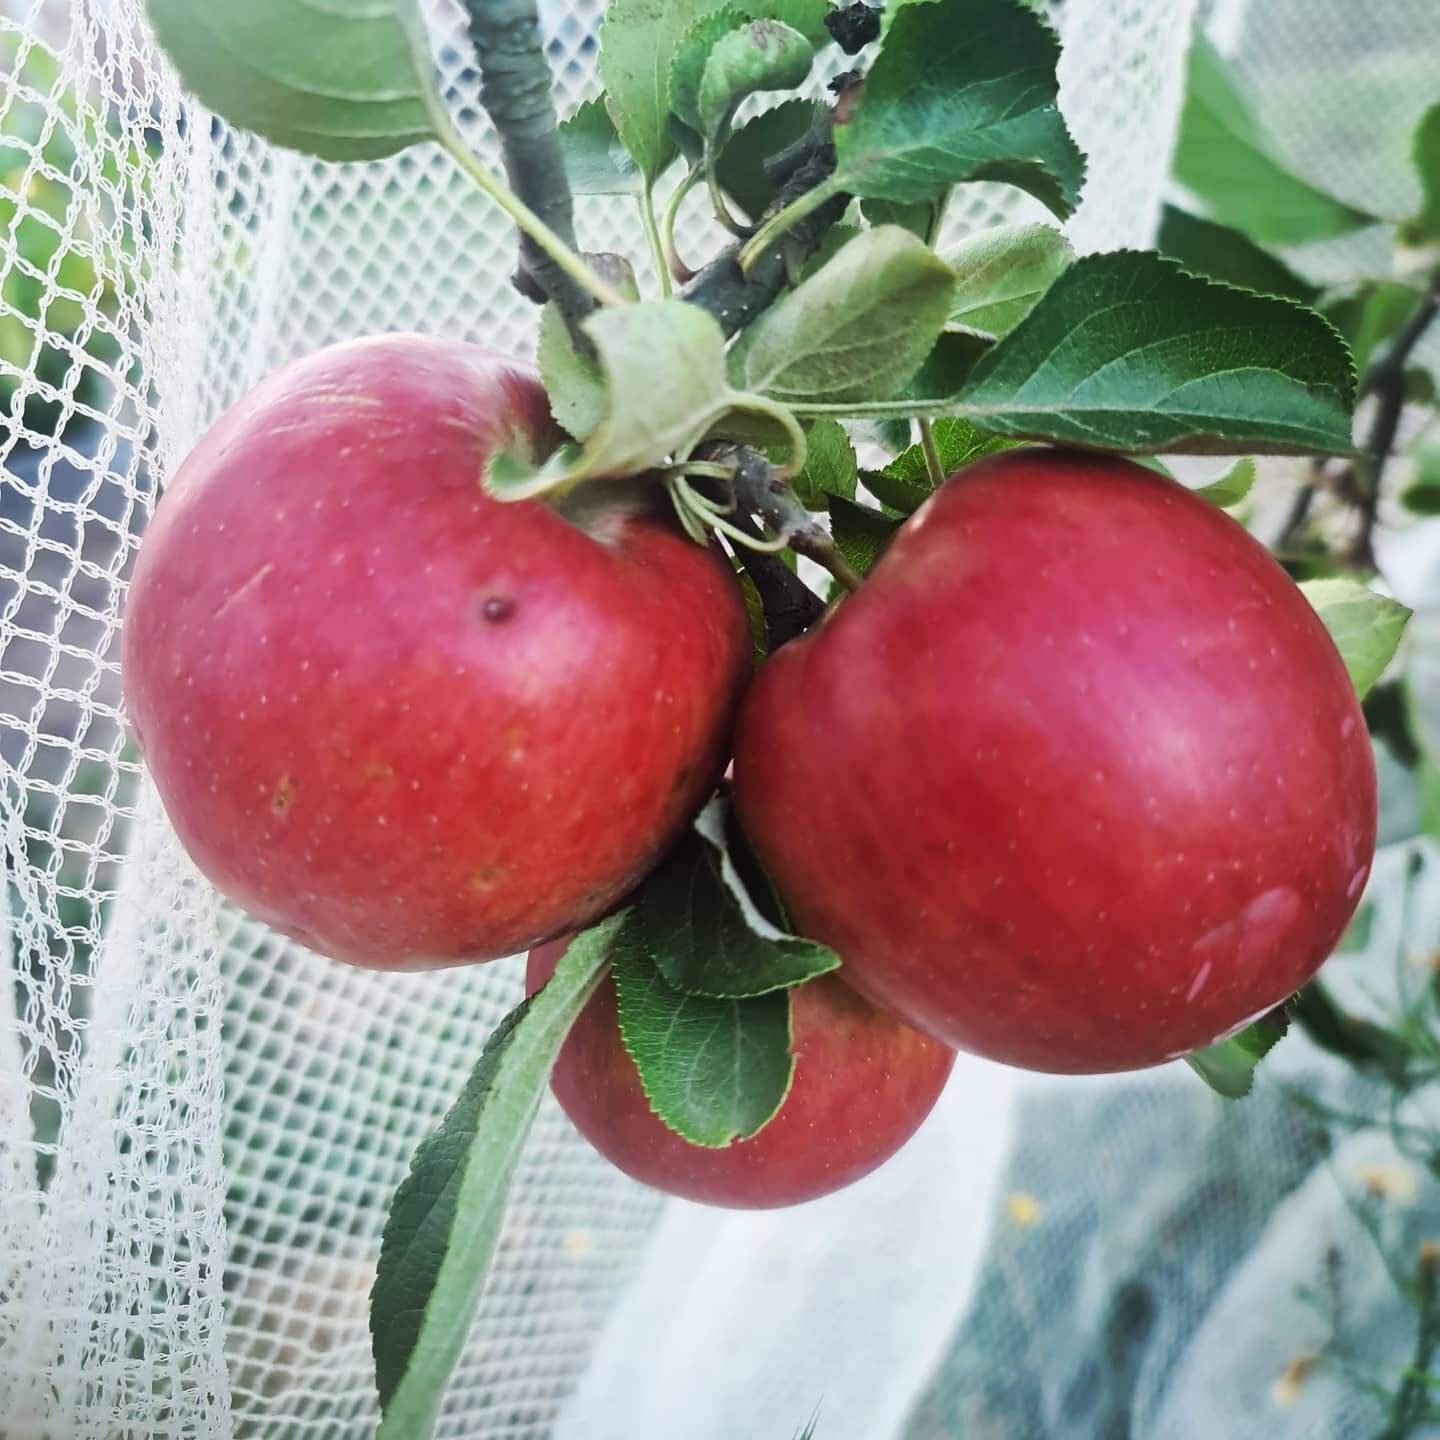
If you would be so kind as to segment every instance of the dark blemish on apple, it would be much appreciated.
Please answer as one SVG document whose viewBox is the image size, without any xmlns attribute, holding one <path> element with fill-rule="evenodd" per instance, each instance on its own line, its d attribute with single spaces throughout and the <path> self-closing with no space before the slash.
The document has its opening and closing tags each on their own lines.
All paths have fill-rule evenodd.
<svg viewBox="0 0 1440 1440">
<path fill-rule="evenodd" d="M 508 597 L 500 595 L 490 595 L 484 599 L 480 607 L 483 618 L 494 623 L 502 623 L 514 617 L 516 607 L 515 602 Z"/>
<path fill-rule="evenodd" d="M 272 798 L 270 808 L 275 815 L 283 815 L 293 804 L 295 793 L 295 786 L 291 776 L 287 773 L 281 775 L 276 783 Z"/>
</svg>

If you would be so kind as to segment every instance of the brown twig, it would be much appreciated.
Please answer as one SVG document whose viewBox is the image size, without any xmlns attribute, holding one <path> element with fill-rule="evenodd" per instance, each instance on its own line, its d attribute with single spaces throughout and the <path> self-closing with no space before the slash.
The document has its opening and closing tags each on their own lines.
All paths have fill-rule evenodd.
<svg viewBox="0 0 1440 1440">
<path fill-rule="evenodd" d="M 817 249 L 827 230 L 843 214 L 848 198 L 840 194 L 789 229 L 782 243 L 771 247 L 745 275 L 737 261 L 744 242 L 729 245 L 699 271 L 680 293 L 682 298 L 707 310 L 719 323 L 726 336 L 735 335 L 775 300 L 796 264 Z M 767 163 L 767 172 L 779 186 L 775 200 L 762 218 L 778 213 L 800 196 L 830 178 L 836 163 L 832 134 L 833 116 L 826 114 L 809 134 Z"/>
<path fill-rule="evenodd" d="M 826 603 L 777 555 L 736 545 L 736 556 L 759 592 L 766 624 L 767 648 L 771 654 L 810 628 L 826 610 Z M 752 523 L 742 518 L 733 522 L 758 540 L 761 532 Z"/>
<path fill-rule="evenodd" d="M 1405 365 L 1409 357 L 1440 309 L 1440 275 L 1430 283 L 1417 307 L 1380 360 L 1369 370 L 1364 387 L 1376 396 L 1376 408 L 1368 437 L 1353 472 L 1358 483 L 1359 528 L 1348 557 L 1355 566 L 1374 570 L 1373 534 L 1377 518 L 1384 469 L 1395 443 L 1404 406 Z"/>
<path fill-rule="evenodd" d="M 755 516 L 778 536 L 784 537 L 792 550 L 820 565 L 848 590 L 858 589 L 863 580 L 840 552 L 828 530 L 812 517 L 788 484 L 774 470 L 764 456 L 751 448 L 728 442 L 716 442 L 704 448 L 705 458 L 734 467 L 731 485 L 737 508 L 742 513 Z"/>
<path fill-rule="evenodd" d="M 559 139 L 552 93 L 552 75 L 540 41 L 536 0 L 463 0 L 470 36 L 477 53 L 481 75 L 480 100 L 499 134 L 504 165 L 510 188 L 568 246 L 576 248 L 572 194 Z M 516 285 L 531 300 L 553 299 L 573 334 L 582 337 L 577 324 L 595 308 L 596 299 L 531 239 L 522 235 Z"/>
</svg>

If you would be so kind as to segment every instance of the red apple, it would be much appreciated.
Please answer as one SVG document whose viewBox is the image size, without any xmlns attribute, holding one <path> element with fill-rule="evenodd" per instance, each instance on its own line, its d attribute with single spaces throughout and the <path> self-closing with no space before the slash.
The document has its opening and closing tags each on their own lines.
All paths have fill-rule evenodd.
<svg viewBox="0 0 1440 1440">
<path fill-rule="evenodd" d="M 953 1052 L 872 1007 L 831 974 L 791 989 L 794 1068 L 791 1088 L 776 1117 L 754 1136 L 719 1149 L 693 1145 L 668 1128 L 652 1111 L 618 1029 L 615 984 L 608 974 L 575 1022 L 561 1050 L 551 1081 L 555 1098 L 583 1136 L 613 1164 L 633 1178 L 665 1192 L 709 1204 L 738 1209 L 770 1208 L 798 1203 L 834 1191 L 868 1174 L 901 1148 L 931 1110 L 953 1065 Z M 526 986 L 532 993 L 550 977 L 569 940 L 559 940 L 530 953 Z"/>
<path fill-rule="evenodd" d="M 178 471 L 145 538 L 127 604 L 123 664 L 126 698 L 138 742 L 180 838 L 200 869 L 237 905 L 315 949 L 356 964 L 407 969 L 494 958 L 589 923 L 632 887 L 702 802 L 726 758 L 734 708 L 752 665 L 746 612 L 726 561 L 685 538 L 670 517 L 617 483 L 595 481 L 585 512 L 494 500 L 481 485 L 486 457 L 502 443 L 545 453 L 559 438 L 532 373 L 482 348 L 413 334 L 339 344 L 273 374 L 219 420 Z"/>
<path fill-rule="evenodd" d="M 1017 1065 L 1057 1073 L 1143 1068 L 1212 1043 L 1279 1003 L 1317 971 L 1346 925 L 1368 876 L 1376 833 L 1376 780 L 1364 720 L 1336 648 L 1302 593 L 1241 525 L 1171 481 L 1117 458 L 1029 447 L 980 462 L 955 476 L 909 520 L 857 594 L 766 664 L 742 707 L 735 758 L 735 797 L 744 826 L 801 931 L 837 949 L 849 984 L 943 1042 Z"/>
</svg>

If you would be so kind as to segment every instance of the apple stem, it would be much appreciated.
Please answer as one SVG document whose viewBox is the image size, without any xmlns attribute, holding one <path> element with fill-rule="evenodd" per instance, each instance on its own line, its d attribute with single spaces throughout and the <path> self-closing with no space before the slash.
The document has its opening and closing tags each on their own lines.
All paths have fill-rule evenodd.
<svg viewBox="0 0 1440 1440">
<path fill-rule="evenodd" d="M 703 517 L 692 502 L 692 489 L 683 485 L 682 477 L 672 472 L 665 477 L 665 489 L 680 524 L 689 538 L 697 544 L 704 545 L 709 543 L 708 517 Z"/>
<path fill-rule="evenodd" d="M 769 478 L 784 485 L 804 468 L 807 456 L 808 443 L 805 431 L 789 407 L 763 396 L 746 392 L 735 392 L 730 397 L 733 409 L 764 415 L 773 420 L 784 429 L 790 441 L 790 453 L 783 467 L 770 467 Z"/>
<path fill-rule="evenodd" d="M 917 422 L 921 444 L 932 488 L 937 489 L 945 483 L 946 477 L 933 434 L 932 421 L 921 417 Z"/>
<path fill-rule="evenodd" d="M 647 182 L 641 187 L 640 206 L 642 226 L 662 297 L 669 298 L 672 293 L 672 275 L 656 219 L 652 184 Z"/>
<path fill-rule="evenodd" d="M 691 169 L 672 191 L 663 213 L 660 225 L 660 238 L 663 257 L 671 275 L 677 283 L 683 285 L 695 278 L 695 272 L 679 256 L 674 243 L 674 232 L 682 202 L 701 177 L 700 171 Z"/>
<path fill-rule="evenodd" d="M 670 468 L 673 473 L 704 478 L 711 478 L 729 482 L 733 477 L 733 467 L 707 460 L 692 459 Z M 733 502 L 724 513 L 734 509 Z"/>
<path fill-rule="evenodd" d="M 431 85 L 425 87 L 430 116 L 442 144 L 476 185 L 505 211 L 522 231 L 519 288 L 536 299 L 535 291 L 555 301 L 573 335 L 596 303 L 614 305 L 626 303 L 577 253 L 571 192 L 550 92 L 551 74 L 541 45 L 536 0 L 464 0 L 470 37 L 476 49 L 481 75 L 480 100 L 499 134 L 509 189 L 476 159 Z"/>
<path fill-rule="evenodd" d="M 846 590 L 853 593 L 863 585 L 864 576 L 852 567 L 836 545 L 831 535 L 820 526 L 814 524 L 809 532 L 792 536 L 790 543 L 792 549 L 821 566 Z"/>
<path fill-rule="evenodd" d="M 748 239 L 753 232 L 752 227 L 743 224 L 731 213 L 719 182 L 717 167 L 718 155 L 716 142 L 708 138 L 705 143 L 702 161 L 703 174 L 716 220 L 730 234 L 742 240 Z"/>
</svg>

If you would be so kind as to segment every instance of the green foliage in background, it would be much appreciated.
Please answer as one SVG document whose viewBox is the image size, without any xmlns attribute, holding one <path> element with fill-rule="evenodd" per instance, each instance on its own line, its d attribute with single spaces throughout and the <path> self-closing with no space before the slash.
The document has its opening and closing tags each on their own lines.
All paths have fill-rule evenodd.
<svg viewBox="0 0 1440 1440">
<path fill-rule="evenodd" d="M 41 435 L 54 433 L 66 406 L 50 394 L 53 390 L 93 407 L 104 392 L 100 373 L 118 359 L 122 346 L 116 325 L 122 257 L 95 230 L 79 192 L 81 159 L 101 167 L 100 178 L 119 190 L 127 172 L 143 174 L 142 158 L 133 152 L 122 157 L 116 132 L 62 83 L 60 68 L 48 50 L 13 31 L 0 33 L 0 158 L 0 417 L 16 417 L 24 428 Z"/>
</svg>

